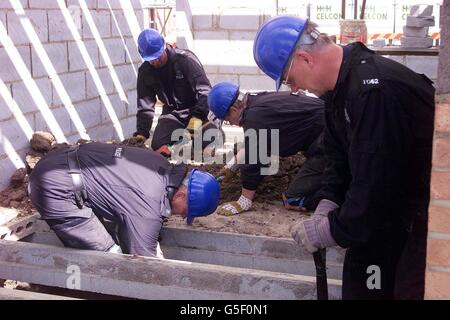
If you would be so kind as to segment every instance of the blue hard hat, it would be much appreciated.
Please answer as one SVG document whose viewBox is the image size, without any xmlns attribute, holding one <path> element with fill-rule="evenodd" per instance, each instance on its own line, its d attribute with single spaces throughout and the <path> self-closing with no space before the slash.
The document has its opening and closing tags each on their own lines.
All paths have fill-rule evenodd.
<svg viewBox="0 0 450 320">
<path fill-rule="evenodd" d="M 308 23 L 308 19 L 290 16 L 279 16 L 270 20 L 261 26 L 257 33 L 254 43 L 253 50 L 254 59 L 259 68 L 270 77 L 276 81 L 276 89 L 278 90 L 282 82 L 283 72 L 295 47 L 296 44 Z"/>
<path fill-rule="evenodd" d="M 162 54 L 165 48 L 165 43 L 164 39 L 157 30 L 149 28 L 142 31 L 138 38 L 138 49 L 141 56 L 145 61 L 151 61 L 159 58 Z"/>
<path fill-rule="evenodd" d="M 222 82 L 213 86 L 208 96 L 208 103 L 210 111 L 214 113 L 217 118 L 224 120 L 225 116 L 229 109 L 237 99 L 239 95 L 239 86 L 233 83 L 229 82 Z"/>
<path fill-rule="evenodd" d="M 209 173 L 193 169 L 190 175 L 188 186 L 188 204 L 187 223 L 191 225 L 195 217 L 206 216 L 214 212 L 218 205 L 220 197 L 220 186 L 216 179 Z"/>
</svg>

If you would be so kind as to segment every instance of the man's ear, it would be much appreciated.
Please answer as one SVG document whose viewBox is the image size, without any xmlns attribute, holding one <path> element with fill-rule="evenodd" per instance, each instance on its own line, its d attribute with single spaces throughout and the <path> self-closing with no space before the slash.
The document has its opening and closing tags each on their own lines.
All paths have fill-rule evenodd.
<svg viewBox="0 0 450 320">
<path fill-rule="evenodd" d="M 302 50 L 297 50 L 296 53 L 296 58 L 300 58 L 300 59 L 305 61 L 308 65 L 312 65 L 314 62 L 314 58 L 309 52 Z"/>
</svg>

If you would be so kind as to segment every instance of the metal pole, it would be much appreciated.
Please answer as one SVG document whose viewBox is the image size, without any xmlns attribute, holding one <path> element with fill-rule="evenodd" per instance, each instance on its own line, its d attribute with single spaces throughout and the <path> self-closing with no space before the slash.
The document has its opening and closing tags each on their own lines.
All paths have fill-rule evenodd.
<svg viewBox="0 0 450 320">
<path fill-rule="evenodd" d="M 358 5 L 358 0 L 354 0 L 354 18 L 356 21 L 357 17 Z"/>
<path fill-rule="evenodd" d="M 341 11 L 342 17 L 340 18 L 345 19 L 346 7 L 346 0 L 342 0 L 341 3 Z"/>
</svg>

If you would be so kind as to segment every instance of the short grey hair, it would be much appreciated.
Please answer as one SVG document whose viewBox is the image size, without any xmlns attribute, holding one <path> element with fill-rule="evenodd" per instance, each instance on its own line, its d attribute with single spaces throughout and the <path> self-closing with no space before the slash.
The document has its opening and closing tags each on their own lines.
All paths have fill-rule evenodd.
<svg viewBox="0 0 450 320">
<path fill-rule="evenodd" d="M 318 25 L 314 22 L 308 21 L 306 28 L 297 42 L 295 49 L 301 49 L 305 51 L 310 52 L 315 51 L 320 49 L 324 46 L 333 43 L 332 39 L 325 33 L 320 33 L 318 29 L 317 30 Z"/>
</svg>

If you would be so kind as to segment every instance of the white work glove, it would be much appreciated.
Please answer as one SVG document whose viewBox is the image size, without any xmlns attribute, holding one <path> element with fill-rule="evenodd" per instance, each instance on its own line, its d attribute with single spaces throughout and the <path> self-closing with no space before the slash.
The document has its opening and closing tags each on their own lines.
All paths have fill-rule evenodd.
<svg viewBox="0 0 450 320">
<path fill-rule="evenodd" d="M 159 242 L 157 242 L 156 254 L 156 258 L 163 259 L 165 259 Z"/>
<path fill-rule="evenodd" d="M 289 228 L 293 238 L 299 245 L 303 245 L 308 252 L 313 253 L 319 249 L 334 246 L 337 244 L 331 234 L 329 221 L 328 217 L 328 213 L 338 207 L 337 203 L 324 199 L 322 199 L 311 218 L 303 219 L 297 222 Z"/>
<path fill-rule="evenodd" d="M 122 254 L 123 252 L 122 253 L 121 247 L 116 244 L 114 244 L 107 252 L 118 254 Z"/>
<path fill-rule="evenodd" d="M 251 208 L 252 204 L 252 200 L 249 199 L 242 195 L 241 195 L 239 199 L 237 201 L 231 202 L 226 203 L 219 206 L 217 210 L 217 214 L 226 216 L 230 216 L 241 213 L 247 211 Z"/>
</svg>

